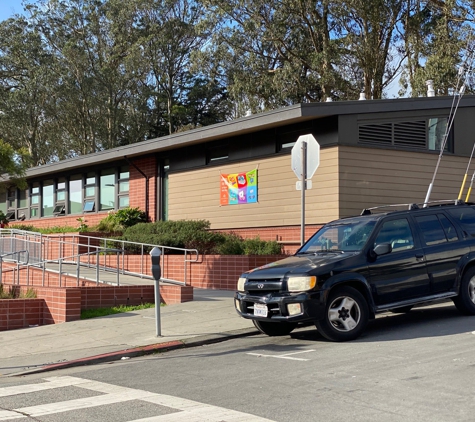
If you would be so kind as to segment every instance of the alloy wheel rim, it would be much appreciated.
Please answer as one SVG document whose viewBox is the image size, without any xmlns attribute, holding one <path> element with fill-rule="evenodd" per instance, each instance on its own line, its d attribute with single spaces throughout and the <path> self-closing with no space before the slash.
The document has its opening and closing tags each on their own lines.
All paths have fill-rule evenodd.
<svg viewBox="0 0 475 422">
<path fill-rule="evenodd" d="M 359 324 L 361 317 L 361 311 L 359 305 L 353 298 L 346 296 L 341 296 L 333 300 L 328 310 L 328 318 L 334 329 L 341 332 L 349 332 L 355 329 Z M 475 277 L 474 279 L 474 292 L 475 290 Z"/>
<path fill-rule="evenodd" d="M 471 302 L 475 304 L 475 276 L 471 278 L 468 285 L 468 291 Z"/>
</svg>

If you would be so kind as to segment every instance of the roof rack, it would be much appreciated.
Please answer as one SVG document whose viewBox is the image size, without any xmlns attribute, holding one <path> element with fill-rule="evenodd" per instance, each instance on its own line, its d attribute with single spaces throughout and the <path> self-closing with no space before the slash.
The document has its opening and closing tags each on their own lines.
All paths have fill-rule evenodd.
<svg viewBox="0 0 475 422">
<path fill-rule="evenodd" d="M 396 204 L 384 205 L 373 207 L 363 209 L 360 215 L 368 215 L 372 214 L 372 210 L 384 208 L 403 207 L 407 207 L 408 210 L 416 210 L 421 208 L 425 208 L 431 204 L 436 205 L 436 204 L 440 205 L 445 204 L 461 205 L 465 205 L 465 201 L 458 199 L 453 200 L 442 200 L 432 201 L 420 203 L 410 203 Z"/>
</svg>

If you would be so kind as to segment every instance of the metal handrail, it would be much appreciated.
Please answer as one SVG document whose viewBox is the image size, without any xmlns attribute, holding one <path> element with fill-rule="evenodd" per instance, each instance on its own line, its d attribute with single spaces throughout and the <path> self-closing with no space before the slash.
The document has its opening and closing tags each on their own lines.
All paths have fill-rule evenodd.
<svg viewBox="0 0 475 422">
<path fill-rule="evenodd" d="M 145 250 L 157 247 L 162 251 L 161 260 L 170 251 L 183 252 L 184 277 L 183 281 L 171 279 L 164 276 L 161 280 L 181 285 L 187 285 L 188 272 L 187 263 L 198 262 L 199 258 L 199 253 L 197 249 L 190 249 L 156 245 L 129 241 L 76 234 L 59 234 L 58 239 L 39 233 L 13 229 L 0 229 L 0 241 L 10 236 L 9 250 L 15 248 L 17 242 L 30 247 L 34 245 L 33 261 L 35 265 L 43 267 L 43 284 L 44 282 L 44 273 L 46 269 L 46 263 L 59 263 L 61 273 L 63 264 L 74 263 L 78 262 L 78 273 L 80 265 L 96 269 L 96 281 L 100 271 L 117 273 L 117 284 L 119 284 L 119 273 L 152 280 L 152 276 L 146 273 L 144 268 L 145 256 L 149 259 L 148 254 Z M 125 270 L 125 253 L 128 248 L 138 249 L 140 257 L 140 272 Z M 115 267 L 107 264 L 105 258 L 102 266 L 99 257 L 111 253 L 117 254 L 117 262 Z M 47 259 L 51 249 L 57 249 L 58 258 Z M 78 252 L 68 256 L 62 256 L 66 247 Z M 79 254 L 80 247 L 87 247 L 87 252 Z M 80 257 L 88 256 L 86 263 L 81 261 Z M 91 262 L 91 256 L 96 256 L 95 264 Z M 0 249 L 1 254 L 5 245 L 1 242 Z M 72 241 L 64 239 L 67 235 Z M 95 240 L 98 245 L 90 244 Z M 112 245 L 119 247 L 112 248 L 107 245 Z M 83 242 L 87 237 L 87 242 Z"/>
<path fill-rule="evenodd" d="M 0 255 L 0 285 L 2 284 L 3 264 L 4 259 L 3 258 L 7 256 L 19 255 L 20 254 L 25 253 L 27 257 L 26 263 L 24 264 L 28 264 L 29 258 L 29 252 L 26 250 L 21 250 L 23 251 L 18 251 L 7 253 Z M 17 270 L 20 263 L 19 259 L 17 257 L 16 263 L 17 261 Z M 18 277 L 17 284 L 19 284 L 19 271 L 17 275 Z"/>
</svg>

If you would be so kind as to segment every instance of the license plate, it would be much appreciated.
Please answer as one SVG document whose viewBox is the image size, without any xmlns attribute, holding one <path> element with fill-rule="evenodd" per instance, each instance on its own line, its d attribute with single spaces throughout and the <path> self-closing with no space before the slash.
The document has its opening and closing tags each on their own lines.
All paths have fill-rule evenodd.
<svg viewBox="0 0 475 422">
<path fill-rule="evenodd" d="M 261 304 L 255 303 L 254 306 L 254 314 L 255 316 L 266 317 L 268 312 L 267 307 L 265 304 Z"/>
</svg>

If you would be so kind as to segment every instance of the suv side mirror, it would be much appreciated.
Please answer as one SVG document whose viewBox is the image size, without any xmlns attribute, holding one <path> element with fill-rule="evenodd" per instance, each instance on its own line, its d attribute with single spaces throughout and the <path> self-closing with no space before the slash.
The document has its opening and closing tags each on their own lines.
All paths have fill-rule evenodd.
<svg viewBox="0 0 475 422">
<path fill-rule="evenodd" d="M 375 248 L 371 251 L 373 252 L 375 257 L 378 256 L 387 254 L 391 252 L 392 252 L 392 248 L 391 244 L 387 243 L 382 243 L 384 244 L 379 244 L 375 246 Z"/>
</svg>

